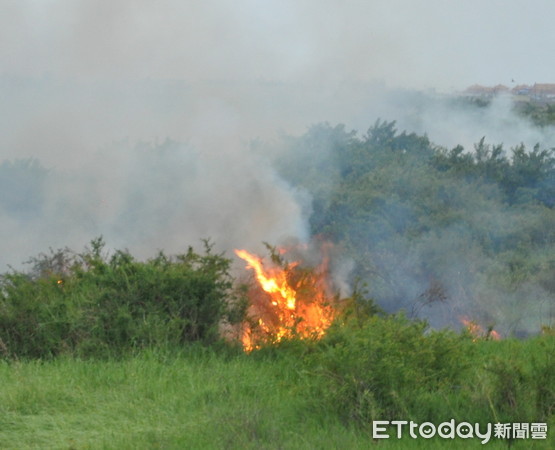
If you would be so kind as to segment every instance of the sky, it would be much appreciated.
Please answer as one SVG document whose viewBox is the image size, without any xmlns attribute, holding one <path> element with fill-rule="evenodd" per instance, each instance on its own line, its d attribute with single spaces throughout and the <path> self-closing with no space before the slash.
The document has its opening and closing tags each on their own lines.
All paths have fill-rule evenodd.
<svg viewBox="0 0 555 450">
<path fill-rule="evenodd" d="M 257 147 L 279 152 L 280 135 L 301 135 L 317 123 L 343 124 L 363 135 L 377 120 L 396 121 L 398 130 L 426 134 L 434 144 L 450 149 L 461 143 L 469 151 L 482 137 L 491 144 L 555 147 L 555 131 L 537 128 L 513 112 L 510 98 L 498 97 L 486 108 L 470 108 L 450 96 L 472 85 L 555 83 L 555 0 L 35 0 L 0 0 L 0 188 L 0 274 L 47 250 L 68 247 L 78 252 L 97 236 L 103 236 L 109 250 L 127 249 L 140 260 L 152 257 L 162 250 L 171 255 L 186 252 L 190 245 L 202 250 L 201 239 L 208 238 L 231 259 L 235 247 L 266 255 L 265 241 L 275 246 L 285 242 L 310 241 L 308 221 L 312 211 L 310 194 L 287 184 L 272 166 L 274 156 L 255 151 L 253 140 L 270 144 Z M 343 293 L 348 293 L 348 273 L 353 263 L 339 258 L 334 280 Z M 244 261 L 234 259 L 235 274 L 244 275 Z M 36 176 L 27 167 L 41 167 Z"/>
<path fill-rule="evenodd" d="M 91 239 L 103 234 L 108 244 L 147 257 L 160 250 L 176 253 L 209 236 L 227 252 L 236 247 L 264 250 L 262 242 L 274 243 L 289 236 L 306 240 L 311 201 L 305 193 L 294 190 L 279 178 L 268 162 L 250 154 L 249 144 L 253 139 L 272 140 L 282 132 L 299 135 L 316 122 L 343 123 L 363 134 L 378 118 L 398 121 L 398 129 L 427 134 L 434 143 L 448 147 L 463 144 L 467 149 L 486 135 L 489 142 L 511 144 L 540 142 L 555 145 L 555 137 L 542 134 L 511 114 L 510 105 L 500 100 L 477 116 L 443 106 L 418 95 L 459 91 L 475 83 L 487 85 L 554 82 L 555 48 L 555 3 L 551 0 L 421 0 L 257 0 L 0 0 L 0 163 L 35 158 L 49 173 L 40 190 L 42 204 L 39 216 L 0 210 L 0 271 L 51 247 L 80 249 Z M 168 138 L 183 145 L 154 158 L 148 151 L 137 151 L 138 142 L 155 149 Z M 27 192 L 1 193 L 19 198 Z"/>
<path fill-rule="evenodd" d="M 380 81 L 394 87 L 447 90 L 463 88 L 473 83 L 494 84 L 549 82 L 554 70 L 555 35 L 552 20 L 555 15 L 555 3 L 550 0 L 363 0 L 161 0 L 156 2 L 143 0 L 1 0 L 0 5 L 0 73 L 33 76 L 48 75 L 64 79 L 163 79 L 248 81 L 265 80 L 284 82 L 333 83 L 360 81 L 369 82 Z"/>
</svg>

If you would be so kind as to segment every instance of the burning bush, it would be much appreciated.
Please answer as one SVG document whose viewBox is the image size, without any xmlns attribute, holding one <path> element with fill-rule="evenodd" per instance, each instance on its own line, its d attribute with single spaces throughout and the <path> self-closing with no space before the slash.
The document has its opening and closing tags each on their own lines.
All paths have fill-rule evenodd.
<svg viewBox="0 0 555 450">
<path fill-rule="evenodd" d="M 483 339 L 500 340 L 501 336 L 497 331 L 493 329 L 493 326 L 489 326 L 486 330 L 479 324 L 474 320 L 469 319 L 469 318 L 465 316 L 460 318 L 460 319 L 466 330 L 474 338 L 473 340 Z"/>
<path fill-rule="evenodd" d="M 284 256 L 287 250 L 268 247 L 271 254 L 271 261 L 265 261 L 245 250 L 236 250 L 236 255 L 247 262 L 247 269 L 254 271 L 254 280 L 250 285 L 248 292 L 249 303 L 246 320 L 242 325 L 242 341 L 244 349 L 248 352 L 266 343 L 277 343 L 285 339 L 296 337 L 317 339 L 323 336 L 326 330 L 334 320 L 338 299 L 332 294 L 328 266 L 328 258 L 324 256 L 322 262 L 317 268 L 307 267 L 297 261 L 288 263 Z"/>
</svg>

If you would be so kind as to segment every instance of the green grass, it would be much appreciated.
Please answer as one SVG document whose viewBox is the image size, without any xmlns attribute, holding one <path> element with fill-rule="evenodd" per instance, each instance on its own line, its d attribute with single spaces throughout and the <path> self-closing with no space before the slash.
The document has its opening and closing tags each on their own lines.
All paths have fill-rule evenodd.
<svg viewBox="0 0 555 450">
<path fill-rule="evenodd" d="M 400 448 L 446 448 L 447 442 L 440 440 L 413 440 L 409 438 L 372 441 L 369 428 L 345 421 L 331 408 L 325 409 L 315 396 L 315 387 L 325 386 L 303 359 L 287 351 L 265 354 L 243 355 L 196 349 L 179 354 L 146 350 L 120 360 L 83 360 L 71 358 L 59 358 L 48 361 L 13 361 L 0 363 L 0 448 L 13 449 L 37 448 L 74 449 L 97 448 L 116 449 L 159 448 L 215 448 L 352 449 L 373 447 Z M 512 345 L 520 350 L 511 353 L 512 357 L 523 358 L 527 344 L 486 342 L 482 345 L 484 358 L 500 350 L 508 353 Z M 516 442 L 513 448 L 552 448 L 555 423 L 551 420 L 549 442 L 527 440 Z M 466 441 L 457 439 L 448 443 L 449 448 L 484 448 L 477 439 Z M 507 444 L 493 439 L 486 448 L 507 448 Z M 488 382 L 476 389 L 487 389 Z"/>
<path fill-rule="evenodd" d="M 332 416 L 310 414 L 305 397 L 292 381 L 296 375 L 282 371 L 285 365 L 263 363 L 241 356 L 229 360 L 215 355 L 168 357 L 148 352 L 122 361 L 89 361 L 62 359 L 45 362 L 40 361 L 4 363 L 0 366 L 0 448 L 254 448 L 305 447 L 333 445 L 347 448 L 355 446 L 364 436 L 341 424 Z"/>
</svg>

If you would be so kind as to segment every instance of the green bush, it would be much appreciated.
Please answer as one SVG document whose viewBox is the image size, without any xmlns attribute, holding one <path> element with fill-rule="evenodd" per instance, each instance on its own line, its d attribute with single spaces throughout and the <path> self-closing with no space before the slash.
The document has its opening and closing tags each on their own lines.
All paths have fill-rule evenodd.
<svg viewBox="0 0 555 450">
<path fill-rule="evenodd" d="M 295 346 L 284 347 L 285 352 L 292 351 L 296 358 L 291 359 L 313 400 L 312 404 L 315 410 L 335 411 L 346 424 L 354 424 L 367 429 L 374 420 L 412 420 L 418 423 L 429 422 L 436 423 L 451 420 L 487 423 L 553 422 L 555 406 L 555 336 L 544 335 L 524 341 L 513 339 L 496 341 L 485 338 L 477 339 L 466 332 L 459 334 L 449 330 L 429 331 L 425 323 L 411 321 L 402 316 L 375 316 L 362 320 L 350 320 L 333 326 L 321 341 L 304 345 L 304 352 Z"/>
<path fill-rule="evenodd" d="M 374 316 L 362 323 L 349 322 L 331 329 L 318 345 L 318 349 L 310 357 L 315 376 L 320 380 L 319 393 L 315 396 L 337 410 L 345 420 L 369 425 L 372 420 L 394 420 L 408 417 L 414 420 L 444 419 L 442 414 L 450 413 L 445 403 L 440 409 L 436 403 L 432 411 L 430 407 L 430 393 L 439 398 L 458 390 L 463 382 L 473 350 L 471 338 L 448 331 L 426 332 L 427 325 L 422 322 L 412 322 L 402 316 L 382 317 Z"/>
<path fill-rule="evenodd" d="M 555 337 L 546 335 L 524 341 L 510 340 L 489 343 L 485 345 L 481 356 L 484 361 L 480 376 L 475 377 L 480 390 L 474 392 L 474 403 L 490 410 L 492 420 L 504 422 L 545 422 L 550 420 L 555 412 Z M 476 364 L 478 373 L 480 365 Z M 494 347 L 488 349 L 489 344 Z"/>
<path fill-rule="evenodd" d="M 88 356 L 103 354 L 116 355 L 128 350 L 153 346 L 178 346 L 190 342 L 213 342 L 219 338 L 219 328 L 223 321 L 233 316 L 240 321 L 241 311 L 231 305 L 233 281 L 229 274 L 230 260 L 211 252 L 211 245 L 206 242 L 205 255 L 197 254 L 191 247 L 186 254 L 169 257 L 162 253 L 147 262 L 136 261 L 127 251 L 117 251 L 110 257 L 103 255 L 103 242 L 98 238 L 84 254 L 76 255 L 66 249 L 33 259 L 33 269 L 29 273 L 15 272 L 4 275 L 1 280 L 0 307 L 0 352 L 9 357 L 45 357 L 66 353 Z"/>
</svg>

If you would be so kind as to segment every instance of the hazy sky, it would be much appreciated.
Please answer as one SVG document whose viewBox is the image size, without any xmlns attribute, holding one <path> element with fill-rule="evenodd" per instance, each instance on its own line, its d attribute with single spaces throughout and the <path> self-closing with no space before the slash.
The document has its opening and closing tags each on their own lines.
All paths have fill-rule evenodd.
<svg viewBox="0 0 555 450">
<path fill-rule="evenodd" d="M 555 132 L 550 128 L 538 129 L 514 113 L 509 98 L 499 97 L 486 108 L 471 108 L 442 93 L 461 90 L 475 83 L 487 85 L 555 82 L 555 0 L 0 0 L 0 183 L 0 232 L 0 273 L 41 252 L 67 246 L 79 252 L 91 239 L 103 235 L 109 248 L 126 248 L 139 258 L 153 257 L 160 249 L 175 255 L 209 237 L 230 257 L 234 247 L 265 253 L 264 241 L 276 246 L 292 237 L 308 241 L 312 200 L 307 192 L 290 187 L 273 168 L 271 152 L 283 157 L 278 133 L 300 135 L 317 122 L 341 123 L 363 134 L 378 118 L 396 122 L 399 130 L 427 134 L 433 143 L 449 148 L 462 143 L 468 150 L 485 135 L 487 142 L 508 147 L 522 143 L 555 148 Z M 35 159 L 47 170 L 44 178 L 14 169 L 22 160 Z M 256 139 L 277 144 L 257 153 L 248 143 Z M 472 265 L 472 258 L 461 259 L 458 249 L 447 245 L 440 250 Z M 428 253 L 410 248 L 402 260 L 412 261 Z M 167 138 L 180 144 L 160 147 Z M 236 260 L 236 267 L 243 274 L 244 261 Z"/>
<path fill-rule="evenodd" d="M 268 160 L 254 161 L 248 143 L 252 138 L 273 139 L 279 130 L 298 135 L 318 122 L 342 123 L 363 133 L 378 118 L 397 121 L 399 128 L 426 134 L 438 145 L 453 146 L 460 143 L 469 148 L 484 135 L 490 142 L 511 145 L 525 142 L 555 145 L 555 136 L 543 134 L 512 114 L 510 105 L 502 99 L 478 114 L 432 103 L 440 96 L 410 92 L 404 88 L 448 90 L 463 89 L 472 84 L 555 82 L 554 0 L 156 0 L 0 0 L 0 162 L 34 157 L 50 171 L 47 182 L 39 189 L 43 204 L 32 219 L 18 211 L 0 211 L 0 271 L 48 248 L 67 246 L 78 250 L 95 236 L 104 235 L 109 244 L 150 256 L 159 248 L 175 253 L 208 236 L 228 250 L 236 245 L 251 248 L 289 236 L 306 239 L 311 200 L 279 179 Z M 167 138 L 187 144 L 174 153 L 152 155 L 135 151 L 137 141 L 162 142 Z M 12 185 L 12 192 L 0 193 L 17 199 L 28 194 Z"/>
<path fill-rule="evenodd" d="M 205 79 L 345 82 L 354 80 L 383 81 L 389 86 L 448 89 L 465 87 L 473 83 L 494 84 L 528 83 L 553 81 L 555 44 L 555 2 L 547 0 L 174 0 L 147 1 L 143 0 L 0 0 L 0 73 L 94 79 L 141 79 L 146 77 L 194 80 Z"/>
</svg>

